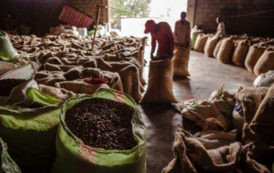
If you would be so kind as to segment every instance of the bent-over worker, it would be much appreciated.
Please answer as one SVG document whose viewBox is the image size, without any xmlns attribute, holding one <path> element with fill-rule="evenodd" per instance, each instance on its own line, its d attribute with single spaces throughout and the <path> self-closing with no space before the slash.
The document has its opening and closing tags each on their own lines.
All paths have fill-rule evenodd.
<svg viewBox="0 0 274 173">
<path fill-rule="evenodd" d="M 150 55 L 152 60 L 163 59 L 171 59 L 173 55 L 174 42 L 171 28 L 169 24 L 165 22 L 161 22 L 156 24 L 154 20 L 148 20 L 145 24 L 145 31 L 144 31 L 146 34 L 149 33 L 151 34 L 151 51 Z M 155 51 L 156 45 L 156 41 L 158 44 L 158 48 L 157 53 L 155 58 L 154 55 L 153 55 Z"/>
</svg>

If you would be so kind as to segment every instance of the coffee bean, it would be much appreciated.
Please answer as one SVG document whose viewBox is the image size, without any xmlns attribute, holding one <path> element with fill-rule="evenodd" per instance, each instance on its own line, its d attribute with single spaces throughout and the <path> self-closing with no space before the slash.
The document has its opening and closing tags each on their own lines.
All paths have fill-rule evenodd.
<svg viewBox="0 0 274 173">
<path fill-rule="evenodd" d="M 133 136 L 131 120 L 134 113 L 133 109 L 125 104 L 105 99 L 94 98 L 92 99 L 85 100 L 75 105 L 69 110 L 67 111 L 65 120 L 67 125 L 69 129 L 87 145 L 98 148 L 126 150 L 134 147 L 137 143 Z"/>
</svg>

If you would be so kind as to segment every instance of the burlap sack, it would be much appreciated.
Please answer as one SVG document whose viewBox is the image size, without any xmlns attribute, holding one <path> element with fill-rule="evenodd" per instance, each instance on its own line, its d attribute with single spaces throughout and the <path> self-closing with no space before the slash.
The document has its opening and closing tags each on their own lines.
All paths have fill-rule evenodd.
<svg viewBox="0 0 274 173">
<path fill-rule="evenodd" d="M 1 61 L 0 62 L 0 75 L 1 75 L 8 71 L 12 70 L 16 68 L 16 65 L 12 63 Z"/>
<path fill-rule="evenodd" d="M 149 102 L 154 103 L 176 103 L 177 101 L 173 93 L 173 64 L 172 60 L 165 59 L 167 60 L 160 60 L 150 61 L 149 78 L 148 83 L 148 87 L 142 99 L 142 102 L 145 103 Z"/>
<path fill-rule="evenodd" d="M 141 85 L 138 73 L 138 69 L 134 66 L 130 65 L 130 66 L 124 68 L 118 71 L 119 75 L 120 75 L 123 85 L 123 91 L 126 93 L 130 95 L 138 102 L 142 99 L 141 90 Z"/>
<path fill-rule="evenodd" d="M 185 48 L 181 46 L 176 46 L 174 52 L 173 64 L 174 66 L 174 76 L 176 76 L 185 77 L 190 76 L 188 69 L 189 59 L 190 54 L 190 50 Z"/>
<path fill-rule="evenodd" d="M 184 142 L 184 134 L 182 129 L 180 128 L 179 128 L 176 133 L 175 136 L 175 140 L 173 144 L 174 159 L 172 159 L 170 163 L 164 168 L 163 167 L 162 173 L 198 173 L 197 169 L 196 169 L 191 161 L 187 155 L 187 148 Z"/>
<path fill-rule="evenodd" d="M 34 76 L 35 80 L 38 80 L 49 76 L 50 74 L 50 72 L 46 71 L 40 71 L 35 73 L 35 78 Z"/>
<path fill-rule="evenodd" d="M 219 110 L 217 106 L 213 103 L 207 100 L 203 99 L 194 99 L 196 100 L 191 100 L 185 101 L 178 103 L 175 105 L 177 110 L 180 111 L 180 112 L 183 117 L 195 122 L 195 124 L 201 127 L 205 130 L 211 129 L 212 130 L 228 130 L 229 122 L 222 114 Z"/>
<path fill-rule="evenodd" d="M 218 40 L 219 39 L 217 35 L 212 36 L 208 37 L 206 44 L 204 47 L 204 52 L 207 57 L 212 57 L 213 55 L 214 50 L 217 44 Z"/>
<path fill-rule="evenodd" d="M 199 52 L 203 52 L 204 47 L 208 38 L 208 35 L 200 34 L 199 34 L 194 46 L 194 50 Z"/>
<path fill-rule="evenodd" d="M 187 173 L 210 172 L 222 172 L 229 173 L 240 172 L 267 173 L 271 172 L 263 165 L 250 158 L 246 151 L 239 142 L 230 143 L 229 145 L 219 147 L 210 149 L 206 148 L 200 141 L 198 138 L 194 137 L 185 131 L 179 128 L 176 133 L 174 142 L 173 147 L 175 158 L 163 169 L 162 173 Z"/>
<path fill-rule="evenodd" d="M 63 88 L 69 91 L 71 91 L 78 94 L 87 94 L 91 95 L 103 88 L 109 88 L 109 86 L 105 84 L 89 84 L 85 82 L 82 80 L 75 80 L 74 81 L 70 81 L 58 82 L 60 83 L 56 84 L 57 86 L 58 87 Z"/>
<path fill-rule="evenodd" d="M 54 97 L 58 98 L 62 100 L 64 100 L 68 98 L 73 95 L 74 95 L 74 93 L 70 91 L 68 91 L 62 88 L 60 88 L 48 86 L 41 84 L 39 85 L 37 86 L 39 86 L 39 90 L 42 91 L 42 92 Z"/>
<path fill-rule="evenodd" d="M 81 67 L 82 66 L 70 65 L 61 65 L 59 66 L 61 70 L 61 71 L 66 72 L 73 68 L 77 67 Z"/>
<path fill-rule="evenodd" d="M 248 42 L 247 40 L 241 40 L 243 41 L 239 41 L 239 42 L 235 49 L 232 57 L 232 61 L 235 65 L 240 66 L 244 66 L 245 62 L 246 56 L 248 52 L 249 47 Z"/>
<path fill-rule="evenodd" d="M 265 141 L 269 142 L 274 141 L 274 96 L 274 83 L 268 90 L 267 94 L 266 95 L 260 105 L 257 111 L 255 116 L 252 120 L 250 124 L 250 129 L 258 136 Z"/>
<path fill-rule="evenodd" d="M 206 149 L 212 149 L 228 145 L 232 143 L 237 141 L 237 131 L 238 130 L 234 129 L 228 132 L 221 131 L 215 130 L 209 130 L 196 133 L 194 136 L 196 138 L 204 145 Z"/>
<path fill-rule="evenodd" d="M 253 118 L 260 104 L 264 98 L 267 92 L 267 88 L 261 87 L 259 88 L 251 88 L 239 89 L 237 93 L 236 92 L 235 97 L 237 101 L 235 108 L 233 112 L 233 124 L 237 129 L 239 133 L 239 137 L 240 135 L 245 141 L 246 135 L 246 129 Z"/>
<path fill-rule="evenodd" d="M 68 80 L 72 80 L 81 79 L 81 74 L 82 68 L 78 67 L 77 67 L 70 69 L 70 70 L 65 73 L 64 72 L 64 77 Z"/>
<path fill-rule="evenodd" d="M 264 53 L 265 49 L 264 47 L 261 47 L 257 45 L 254 45 L 250 47 L 248 53 L 246 57 L 245 63 L 245 67 L 246 67 L 248 71 L 253 73 L 253 71 L 254 67 L 259 59 L 263 53 Z"/>
<path fill-rule="evenodd" d="M 61 70 L 60 66 L 54 64 L 46 63 L 44 65 L 44 70 L 51 71 L 61 71 Z"/>
<path fill-rule="evenodd" d="M 45 77 L 41 77 L 43 75 L 40 73 L 41 75 L 40 76 L 41 78 L 38 79 L 36 75 L 35 80 L 40 84 L 42 84 L 55 87 L 57 82 L 61 82 L 66 81 L 66 79 L 62 73 L 58 72 L 54 72 L 48 73 L 44 72 Z"/>
<path fill-rule="evenodd" d="M 246 129 L 246 138 L 244 142 L 250 144 L 246 147 L 250 150 L 250 155 L 254 158 L 258 160 L 262 163 L 265 163 L 270 165 L 273 160 L 274 151 L 274 147 L 273 143 L 274 139 L 273 135 L 274 131 L 274 125 L 273 127 L 274 121 L 273 115 L 274 109 L 274 103 L 273 99 L 274 93 L 274 85 L 272 85 L 269 89 L 265 97 L 261 103 L 255 115 L 250 124 Z"/>
<path fill-rule="evenodd" d="M 47 59 L 46 62 L 52 64 L 58 65 L 62 65 L 63 64 L 61 60 L 57 57 L 51 57 Z"/>
<path fill-rule="evenodd" d="M 38 62 L 25 59 L 19 59 L 18 62 L 19 66 L 22 66 L 27 64 L 31 64 L 35 72 L 39 71 L 41 67 L 41 64 Z"/>
<path fill-rule="evenodd" d="M 79 60 L 72 60 L 65 57 L 64 56 L 61 60 L 63 64 L 68 65 L 78 65 L 79 64 Z"/>
<path fill-rule="evenodd" d="M 223 41 L 223 38 L 219 40 L 216 45 L 214 49 L 213 56 L 213 57 L 217 58 L 217 55 L 220 49 L 222 41 Z"/>
<path fill-rule="evenodd" d="M 33 77 L 34 73 L 34 72 L 33 68 L 31 64 L 27 64 L 27 65 L 22 66 L 12 69 L 11 69 L 5 73 L 0 76 L 1 81 L 3 79 L 22 79 L 27 80 Z"/>
<path fill-rule="evenodd" d="M 38 60 L 40 64 L 42 64 L 46 63 L 47 59 L 54 56 L 52 53 L 53 52 L 46 51 L 42 51 L 44 52 L 41 52 L 39 56 L 37 57 L 37 61 Z"/>
<path fill-rule="evenodd" d="M 268 72 L 270 70 L 274 70 L 274 51 L 272 50 L 266 50 L 262 55 L 258 61 L 257 62 L 254 68 L 254 73 L 258 76 L 259 74 Z"/>
<path fill-rule="evenodd" d="M 107 71 L 103 71 L 97 68 L 86 68 L 82 70 L 81 74 L 82 78 L 92 77 L 95 78 L 104 78 L 108 79 L 108 85 L 112 88 L 116 90 L 123 91 L 123 85 L 119 74 Z"/>
<path fill-rule="evenodd" d="M 101 58 L 97 58 L 92 62 L 90 62 L 84 65 L 89 66 L 91 66 L 95 65 L 95 67 L 105 71 L 118 72 L 121 78 L 123 87 L 123 91 L 128 94 L 132 96 L 136 101 L 138 101 L 142 98 L 140 89 L 141 87 L 141 85 L 139 77 L 139 70 L 134 64 L 127 62 L 107 62 Z"/>
<path fill-rule="evenodd" d="M 224 89 L 224 87 L 221 87 L 221 88 L 213 92 L 210 96 L 208 100 L 209 102 L 213 103 L 226 119 L 230 122 L 232 118 L 232 114 L 235 104 L 236 101 L 234 97 L 234 93 L 231 93 Z M 229 122 L 229 126 L 231 125 Z"/>
<path fill-rule="evenodd" d="M 253 83 L 255 87 L 270 87 L 274 82 L 274 70 L 270 70 L 272 71 L 268 71 L 267 73 L 263 73 L 258 76 L 254 81 L 254 83 Z"/>
<path fill-rule="evenodd" d="M 108 83 L 109 87 L 119 91 L 122 91 L 123 93 L 123 86 L 121 78 L 119 74 L 117 73 L 110 72 L 106 71 L 101 71 L 102 75 L 102 77 L 108 79 L 109 82 Z"/>
<path fill-rule="evenodd" d="M 223 63 L 227 63 L 226 64 L 231 62 L 231 58 L 233 53 L 234 47 L 233 39 L 230 36 L 229 38 L 225 38 L 222 42 L 219 50 L 217 55 L 217 59 Z"/>
</svg>

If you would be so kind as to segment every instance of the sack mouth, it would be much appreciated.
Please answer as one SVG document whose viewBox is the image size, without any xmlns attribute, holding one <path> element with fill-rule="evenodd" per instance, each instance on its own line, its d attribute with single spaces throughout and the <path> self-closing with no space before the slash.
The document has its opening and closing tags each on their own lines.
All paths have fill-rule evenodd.
<svg viewBox="0 0 274 173">
<path fill-rule="evenodd" d="M 134 110 L 131 121 L 132 126 L 132 130 L 133 136 L 137 143 L 134 147 L 126 150 L 98 148 L 86 145 L 82 140 L 72 133 L 70 129 L 68 127 L 65 121 L 65 116 L 66 112 L 78 103 L 85 100 L 97 98 L 116 101 L 118 101 L 112 98 L 103 98 L 100 94 L 101 92 L 105 92 L 107 93 L 112 92 L 116 92 L 121 93 L 112 89 L 102 89 L 102 90 L 98 92 L 93 95 L 87 95 L 83 94 L 77 95 L 66 100 L 61 107 L 60 118 L 60 122 L 61 126 L 68 135 L 75 141 L 80 145 L 83 145 L 91 151 L 95 151 L 99 153 L 124 153 L 124 154 L 133 152 L 138 150 L 138 148 L 143 147 L 145 146 L 145 142 L 142 138 L 140 134 L 133 129 L 139 128 L 137 129 L 140 130 L 140 127 L 136 127 L 136 123 L 135 120 L 138 119 L 138 122 L 142 127 L 145 132 L 145 126 L 141 116 L 140 117 L 139 112 L 137 108 L 137 105 L 131 96 L 125 95 L 129 100 L 132 104 L 131 105 L 126 103 L 123 103 L 133 108 Z M 68 106 L 69 102 L 70 103 L 73 102 L 72 105 Z"/>
</svg>

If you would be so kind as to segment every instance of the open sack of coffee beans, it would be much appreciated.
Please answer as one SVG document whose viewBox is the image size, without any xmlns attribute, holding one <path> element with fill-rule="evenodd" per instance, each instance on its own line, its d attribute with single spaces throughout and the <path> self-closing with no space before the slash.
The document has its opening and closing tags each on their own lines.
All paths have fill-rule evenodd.
<svg viewBox="0 0 274 173">
<path fill-rule="evenodd" d="M 145 159 L 146 149 L 145 125 L 134 100 L 130 97 L 112 89 L 103 89 L 91 96 L 85 95 L 72 97 L 64 102 L 61 109 L 61 121 L 57 135 L 56 142 L 57 157 L 54 164 L 53 169 L 53 173 L 71 173 L 82 172 L 105 173 L 146 173 L 146 163 Z"/>
</svg>

